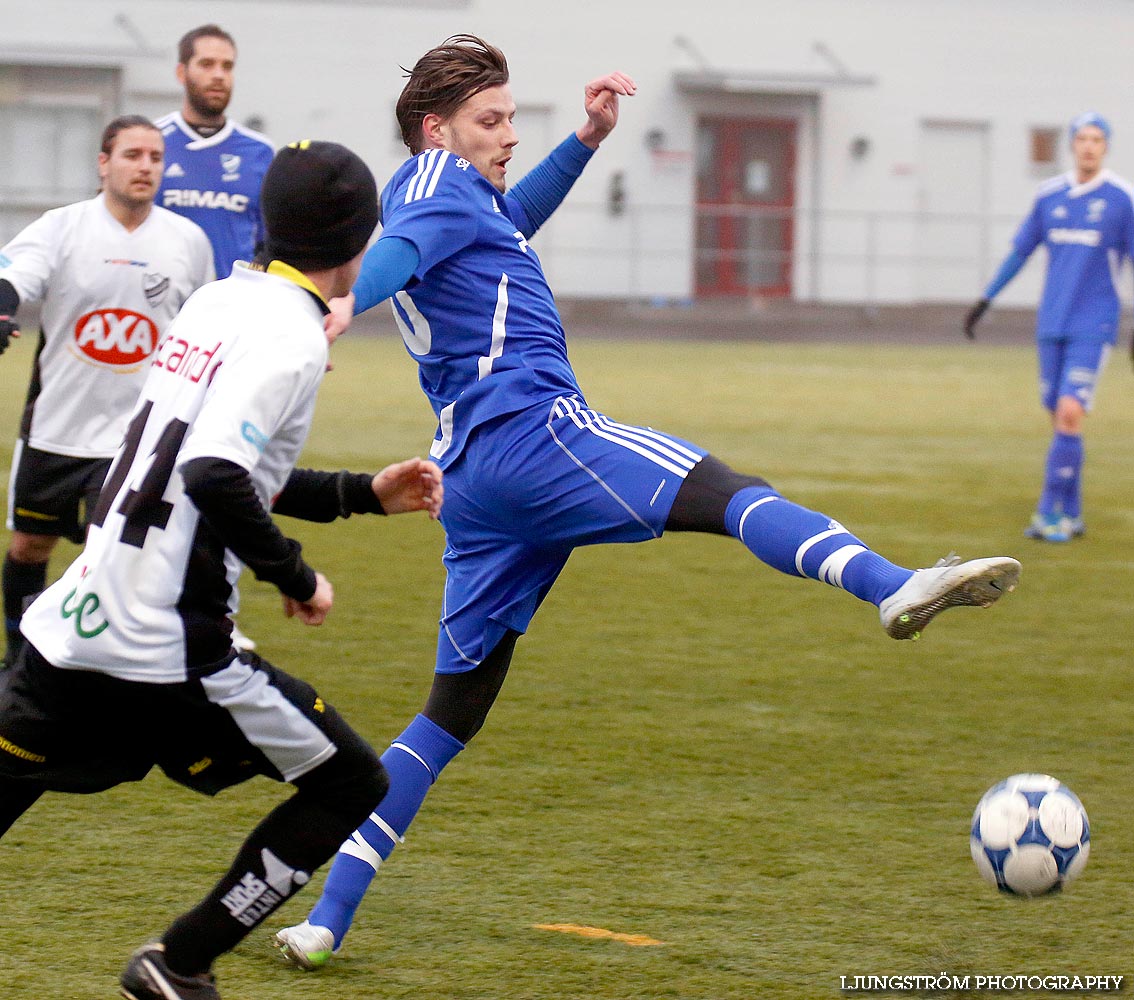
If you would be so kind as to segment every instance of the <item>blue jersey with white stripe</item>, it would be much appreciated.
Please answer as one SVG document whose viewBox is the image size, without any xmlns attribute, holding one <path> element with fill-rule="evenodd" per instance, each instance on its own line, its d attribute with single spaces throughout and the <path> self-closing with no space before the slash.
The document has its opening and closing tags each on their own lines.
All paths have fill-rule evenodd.
<svg viewBox="0 0 1134 1000">
<path fill-rule="evenodd" d="M 1037 335 L 1041 340 L 1068 336 L 1098 339 L 1112 344 L 1116 339 L 1120 310 L 1117 281 L 1124 259 L 1134 255 L 1134 202 L 1130 186 L 1108 171 L 1104 171 L 1086 184 L 1076 184 L 1073 174 L 1054 178 L 1040 187 L 1031 212 L 1014 236 L 1014 249 L 1025 258 L 1042 243 L 1046 246 L 1049 260 L 1044 290 L 1037 318 Z"/>
<path fill-rule="evenodd" d="M 274 155 L 273 145 L 263 135 L 230 120 L 214 135 L 203 138 L 187 125 L 180 113 L 174 112 L 155 121 L 165 140 L 165 164 L 162 182 L 155 200 L 160 205 L 193 221 L 205 231 L 213 247 L 217 278 L 228 277 L 236 260 L 250 260 L 264 233 L 260 204 L 260 186 Z"/>
<path fill-rule="evenodd" d="M 405 289 L 390 300 L 407 348 L 419 365 L 419 379 L 440 423 L 430 454 L 445 468 L 460 454 L 472 428 L 560 395 L 582 395 L 568 359 L 562 322 L 536 253 L 527 242 L 533 228 L 519 200 L 500 193 L 466 160 L 439 148 L 423 152 L 402 165 L 382 192 L 383 238 L 396 236 L 412 242 L 420 254 L 418 267 Z"/>
</svg>

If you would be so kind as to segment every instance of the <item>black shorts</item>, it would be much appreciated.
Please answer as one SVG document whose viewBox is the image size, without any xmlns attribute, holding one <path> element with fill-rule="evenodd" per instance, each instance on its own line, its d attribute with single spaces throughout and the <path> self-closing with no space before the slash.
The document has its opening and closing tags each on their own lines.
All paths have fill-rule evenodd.
<svg viewBox="0 0 1134 1000">
<path fill-rule="evenodd" d="M 83 544 L 90 511 L 94 510 L 101 489 L 111 464 L 111 459 L 74 458 L 33 448 L 21 439 L 15 447 L 10 483 L 7 528 L 25 533 L 69 538 L 75 544 Z"/>
<path fill-rule="evenodd" d="M 156 764 L 174 781 L 209 796 L 258 774 L 283 782 L 302 778 L 336 755 L 374 757 L 374 752 L 309 685 L 279 670 L 253 653 L 242 653 L 219 664 L 216 670 L 193 680 L 172 684 L 152 684 L 118 679 L 97 672 L 55 668 L 27 643 L 14 665 L 0 673 L 0 777 L 26 781 L 43 790 L 85 793 L 98 792 L 124 782 L 141 780 Z"/>
</svg>

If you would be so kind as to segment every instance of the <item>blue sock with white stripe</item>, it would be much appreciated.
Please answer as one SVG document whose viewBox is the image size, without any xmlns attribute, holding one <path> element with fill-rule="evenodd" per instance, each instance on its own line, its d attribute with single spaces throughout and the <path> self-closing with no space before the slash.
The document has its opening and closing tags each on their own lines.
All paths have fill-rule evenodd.
<svg viewBox="0 0 1134 1000">
<path fill-rule="evenodd" d="M 1074 518 L 1081 517 L 1081 476 L 1085 453 L 1081 435 L 1056 434 L 1065 440 L 1062 442 L 1063 462 L 1062 468 L 1063 488 L 1061 498 L 1062 511 L 1064 515 Z"/>
<path fill-rule="evenodd" d="M 745 487 L 736 493 L 727 506 L 726 529 L 763 562 L 786 574 L 811 578 L 840 588 L 863 600 L 877 605 L 892 594 L 912 576 L 912 571 L 891 563 L 872 551 L 836 521 L 786 500 L 771 488 Z"/>
<path fill-rule="evenodd" d="M 464 745 L 424 716 L 418 715 L 380 758 L 389 777 L 389 790 L 377 809 L 339 850 L 328 876 L 322 895 L 308 917 L 311 924 L 331 928 L 338 948 L 381 862 L 388 858 L 416 816 L 430 788 L 446 765 L 463 749 Z"/>
<path fill-rule="evenodd" d="M 1074 517 L 1079 515 L 1079 486 L 1083 455 L 1082 436 L 1055 432 L 1046 458 L 1044 484 L 1037 510 L 1041 515 L 1048 516 L 1059 513 Z M 1069 500 L 1075 511 L 1067 509 Z"/>
</svg>

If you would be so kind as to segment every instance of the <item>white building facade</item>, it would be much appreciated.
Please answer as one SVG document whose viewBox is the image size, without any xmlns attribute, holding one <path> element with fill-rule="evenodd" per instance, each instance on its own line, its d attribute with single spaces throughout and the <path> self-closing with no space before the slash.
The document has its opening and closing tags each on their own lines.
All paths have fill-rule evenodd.
<svg viewBox="0 0 1134 1000">
<path fill-rule="evenodd" d="M 1134 34 L 1133 0 L 710 0 L 622 0 L 618 3 L 494 0 L 0 0 L 0 244 L 47 208 L 93 194 L 98 136 L 105 122 L 120 112 L 157 116 L 181 104 L 174 72 L 177 39 L 190 28 L 215 21 L 238 40 L 236 91 L 229 113 L 282 143 L 303 137 L 339 140 L 361 153 L 382 183 L 405 156 L 392 114 L 405 67 L 453 32 L 473 32 L 501 47 L 509 58 L 520 140 L 510 172 L 513 181 L 582 121 L 582 85 L 592 77 L 619 68 L 637 79 L 639 94 L 622 104 L 621 120 L 560 211 L 533 242 L 560 297 L 678 300 L 713 297 L 790 298 L 798 301 L 879 304 L 968 301 L 975 298 L 1003 256 L 1040 180 L 1071 167 L 1066 123 L 1078 112 L 1097 109 L 1114 127 L 1109 167 L 1134 177 L 1134 79 L 1127 47 Z M 1042 276 L 1042 252 L 1000 298 L 1006 304 L 1034 303 Z"/>
</svg>

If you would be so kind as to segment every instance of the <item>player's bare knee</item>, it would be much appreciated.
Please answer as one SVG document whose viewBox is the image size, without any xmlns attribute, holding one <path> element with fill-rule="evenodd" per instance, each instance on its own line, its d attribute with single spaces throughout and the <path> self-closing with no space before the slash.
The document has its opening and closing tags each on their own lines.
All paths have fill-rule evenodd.
<svg viewBox="0 0 1134 1000">
<path fill-rule="evenodd" d="M 48 562 L 52 553 L 58 542 L 58 538 L 54 536 L 38 535 L 13 530 L 9 541 L 8 554 L 15 562 L 40 564 Z"/>
<path fill-rule="evenodd" d="M 1081 402 L 1074 397 L 1067 396 L 1059 398 L 1054 417 L 1055 431 L 1064 434 L 1077 435 L 1081 433 L 1086 411 Z"/>
</svg>

